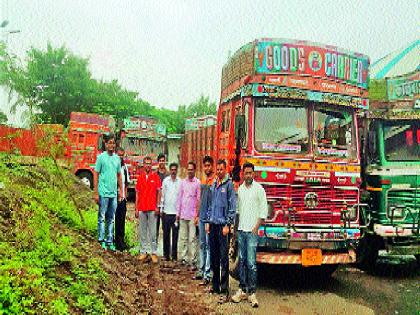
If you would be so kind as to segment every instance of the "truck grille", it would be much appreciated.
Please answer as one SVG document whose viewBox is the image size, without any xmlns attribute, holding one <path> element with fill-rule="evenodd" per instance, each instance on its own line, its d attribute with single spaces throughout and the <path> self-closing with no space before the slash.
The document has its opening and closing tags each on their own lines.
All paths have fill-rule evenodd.
<svg viewBox="0 0 420 315">
<path fill-rule="evenodd" d="M 392 205 L 402 204 L 413 209 L 419 210 L 420 206 L 420 190 L 416 189 L 406 190 L 396 190 L 392 189 L 388 191 L 388 204 L 394 204 Z"/>
<path fill-rule="evenodd" d="M 277 185 L 271 186 L 265 186 L 267 198 L 275 201 L 271 203 L 275 211 L 282 210 L 276 221 L 283 222 L 287 222 L 287 215 L 283 214 L 285 210 L 293 209 L 290 212 L 290 219 L 292 223 L 301 224 L 340 224 L 340 212 L 346 205 L 349 206 L 358 203 L 358 190 L 347 190 L 334 188 L 326 186 L 293 185 L 283 186 Z M 305 205 L 305 196 L 309 193 L 315 193 L 318 197 L 318 203 L 316 207 L 310 208 Z"/>
</svg>

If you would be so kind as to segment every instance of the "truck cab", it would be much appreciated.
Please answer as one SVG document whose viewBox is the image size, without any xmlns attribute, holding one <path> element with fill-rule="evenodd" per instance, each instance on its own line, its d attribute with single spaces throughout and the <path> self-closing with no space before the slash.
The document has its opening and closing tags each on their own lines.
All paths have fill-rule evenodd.
<svg viewBox="0 0 420 315">
<path fill-rule="evenodd" d="M 418 100 L 392 100 L 371 102 L 371 107 L 365 120 L 363 155 L 363 176 L 364 202 L 368 205 L 363 217 L 363 223 L 365 227 L 358 249 L 358 259 L 360 267 L 367 269 L 374 267 L 380 250 L 384 250 L 386 255 L 390 256 L 399 255 L 414 255 L 419 260 L 420 248 L 420 236 L 419 231 L 420 213 L 420 105 L 417 109 Z"/>
</svg>

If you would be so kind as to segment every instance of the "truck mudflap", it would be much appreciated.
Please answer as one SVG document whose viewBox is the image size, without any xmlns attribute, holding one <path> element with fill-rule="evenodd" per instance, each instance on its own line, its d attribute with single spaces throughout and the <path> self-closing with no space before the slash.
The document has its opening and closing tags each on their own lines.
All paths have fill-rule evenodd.
<svg viewBox="0 0 420 315">
<path fill-rule="evenodd" d="M 312 263 L 303 257 L 303 250 L 301 253 L 281 252 L 257 252 L 257 263 L 274 264 L 297 264 L 310 266 L 311 265 L 334 264 L 348 264 L 356 262 L 356 254 L 354 250 L 350 250 L 346 253 L 322 252 L 320 249 L 319 252 L 318 257 L 313 257 Z"/>
</svg>

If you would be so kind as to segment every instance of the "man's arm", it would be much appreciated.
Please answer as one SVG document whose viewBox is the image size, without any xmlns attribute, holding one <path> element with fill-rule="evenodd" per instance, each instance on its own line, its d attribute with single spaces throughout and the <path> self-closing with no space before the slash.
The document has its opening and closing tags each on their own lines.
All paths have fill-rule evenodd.
<svg viewBox="0 0 420 315">
<path fill-rule="evenodd" d="M 98 186 L 98 180 L 99 174 L 96 170 L 94 173 L 94 194 L 95 202 L 98 203 L 99 203 L 99 199 Z"/>
<path fill-rule="evenodd" d="M 201 189 L 199 181 L 198 184 L 196 186 L 196 201 L 195 214 L 194 221 L 195 225 L 198 225 L 200 213 L 199 214 L 200 207 Z"/>
<path fill-rule="evenodd" d="M 177 221 L 179 221 L 181 210 L 181 206 L 183 194 L 183 181 L 181 181 L 177 198 L 176 205 L 176 212 L 177 210 L 176 217 Z"/>
<path fill-rule="evenodd" d="M 268 214 L 268 208 L 266 195 L 265 190 L 261 188 L 258 193 L 259 208 L 260 210 L 259 217 L 252 231 L 254 235 L 258 235 L 258 231 L 260 226 L 264 223 L 266 218 Z"/>
<path fill-rule="evenodd" d="M 164 180 L 162 184 L 161 193 L 161 200 L 160 200 L 162 204 L 162 206 L 163 206 L 166 193 L 166 181 Z"/>
<path fill-rule="evenodd" d="M 98 185 L 99 177 L 101 170 L 101 156 L 99 155 L 96 160 L 94 172 L 94 194 L 95 202 L 99 204 L 99 196 Z"/>
<path fill-rule="evenodd" d="M 128 185 L 130 182 L 129 172 L 127 166 L 124 166 L 124 171 L 123 169 L 125 176 L 124 174 L 125 180 L 124 186 L 126 199 L 128 196 Z"/>
<path fill-rule="evenodd" d="M 159 208 L 161 201 L 161 194 L 162 184 L 159 176 L 157 174 L 157 196 L 156 205 L 155 214 L 158 215 L 160 214 L 160 210 Z"/>
<path fill-rule="evenodd" d="M 123 198 L 122 193 L 122 179 L 121 172 L 119 172 L 117 173 L 118 189 L 118 196 L 119 196 L 118 198 L 120 202 L 121 202 Z"/>
<path fill-rule="evenodd" d="M 236 210 L 236 195 L 233 184 L 234 183 L 230 182 L 227 188 L 228 190 L 228 207 L 227 220 L 227 224 L 230 225 L 234 223 L 234 221 Z"/>
</svg>

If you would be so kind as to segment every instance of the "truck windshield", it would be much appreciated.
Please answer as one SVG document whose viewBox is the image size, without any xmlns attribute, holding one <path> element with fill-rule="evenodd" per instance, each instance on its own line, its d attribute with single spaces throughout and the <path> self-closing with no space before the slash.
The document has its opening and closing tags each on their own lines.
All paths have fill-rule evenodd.
<svg viewBox="0 0 420 315">
<path fill-rule="evenodd" d="M 148 139 L 131 137 L 124 137 L 122 141 L 121 145 L 128 155 L 141 156 L 156 154 L 162 153 L 162 142 L 152 140 Z"/>
<path fill-rule="evenodd" d="M 304 105 L 292 104 L 286 101 L 276 100 L 277 101 L 265 100 L 258 100 L 255 112 L 255 147 L 259 152 L 282 153 L 288 153 L 295 154 L 308 152 L 309 142 L 307 120 L 307 110 Z"/>
<path fill-rule="evenodd" d="M 349 158 L 356 158 L 356 148 L 352 113 L 348 111 L 329 108 L 322 108 L 319 106 L 315 106 L 314 111 L 314 132 L 316 148 L 314 153 L 318 156 L 323 156 Z"/>
<path fill-rule="evenodd" d="M 385 124 L 384 129 L 385 156 L 388 161 L 420 161 L 420 121 L 396 121 Z"/>
</svg>

